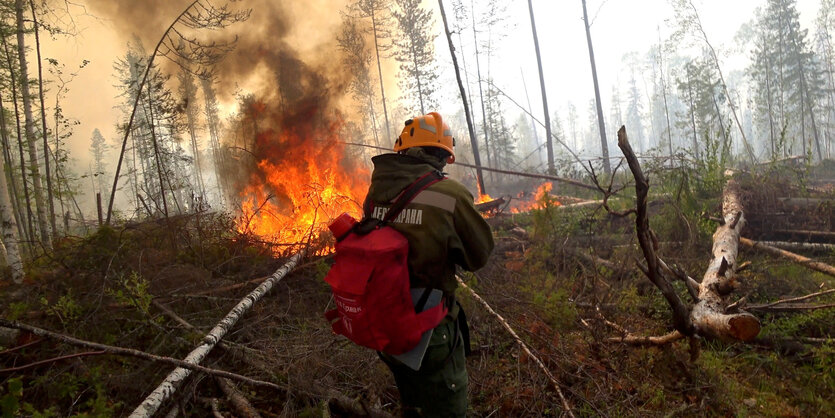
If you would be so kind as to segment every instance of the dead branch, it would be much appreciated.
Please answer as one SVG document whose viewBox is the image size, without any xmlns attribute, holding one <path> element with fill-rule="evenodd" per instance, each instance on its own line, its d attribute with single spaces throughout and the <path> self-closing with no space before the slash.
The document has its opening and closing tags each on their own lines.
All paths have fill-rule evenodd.
<svg viewBox="0 0 835 418">
<path fill-rule="evenodd" d="M 602 266 L 614 272 L 620 270 L 619 266 L 613 262 L 604 259 L 596 256 L 585 251 L 583 249 L 571 247 L 563 247 L 564 251 L 582 260 L 593 267 Z"/>
<path fill-rule="evenodd" d="M 84 352 L 67 355 L 48 359 L 31 363 L 21 366 L 14 367 L 10 368 L 0 369 L 0 373 L 11 373 L 18 372 L 30 368 L 39 366 L 44 364 L 48 364 L 69 359 L 90 356 L 100 355 L 107 354 L 106 351 L 93 351 L 91 352 Z"/>
<path fill-rule="evenodd" d="M 727 181 L 723 193 L 723 212 L 724 224 L 719 226 L 713 236 L 714 245 L 712 251 L 713 257 L 699 287 L 699 301 L 692 310 L 691 318 L 699 334 L 727 340 L 735 340 L 750 341 L 758 335 L 760 328 L 759 320 L 752 315 L 744 312 L 725 315 L 726 296 L 734 287 L 734 279 L 737 263 L 738 245 L 741 229 L 745 226 L 745 221 L 738 183 L 732 178 Z"/>
<path fill-rule="evenodd" d="M 568 416 L 574 417 L 571 408 L 563 394 L 558 382 L 550 371 L 539 358 L 528 347 L 503 317 L 490 307 L 490 305 L 468 286 L 464 282 L 460 276 L 456 275 L 457 282 L 466 290 L 494 316 L 511 335 L 529 357 L 534 361 L 550 380 L 562 403 L 562 405 Z"/>
<path fill-rule="evenodd" d="M 698 293 L 699 283 L 684 272 L 679 268 L 674 269 L 670 267 L 659 257 L 658 260 L 659 265 L 666 275 L 667 274 L 677 278 L 683 282 L 686 286 L 690 295 L 694 302 L 699 302 Z"/>
<path fill-rule="evenodd" d="M 760 249 L 770 254 L 786 258 L 807 268 L 835 277 L 835 267 L 825 263 L 819 262 L 804 256 L 764 244 L 765 243 L 753 241 L 749 239 L 740 237 L 739 242 L 747 246 L 756 249 Z"/>
<path fill-rule="evenodd" d="M 67 344 L 84 347 L 106 352 L 108 354 L 121 355 L 135 357 L 168 364 L 187 369 L 206 373 L 211 375 L 224 377 L 258 386 L 263 386 L 281 390 L 282 388 L 275 384 L 250 378 L 233 373 L 192 364 L 185 361 L 169 357 L 161 356 L 152 354 L 138 350 L 108 345 L 82 340 L 66 335 L 57 333 L 22 323 L 0 319 L 0 326 L 24 330 L 41 337 L 53 339 Z"/>
<path fill-rule="evenodd" d="M 751 307 L 752 309 L 757 308 L 761 309 L 764 308 L 769 308 L 781 304 L 798 302 L 803 301 L 835 292 L 835 289 L 830 289 L 828 290 L 822 291 L 799 297 L 792 298 L 779 300 L 768 304 L 760 305 L 755 305 Z"/>
<path fill-rule="evenodd" d="M 238 416 L 246 418 L 261 418 L 261 416 L 243 395 L 228 379 L 220 378 L 215 378 L 218 385 L 236 411 Z"/>
<path fill-rule="evenodd" d="M 608 342 L 629 344 L 630 345 L 657 346 L 666 345 L 684 338 L 685 336 L 678 331 L 673 331 L 673 332 L 660 336 L 643 336 L 627 335 L 620 337 L 615 337 L 607 339 Z"/>
<path fill-rule="evenodd" d="M 303 256 L 303 252 L 299 252 L 290 258 L 288 262 L 280 268 L 270 277 L 240 301 L 204 338 L 203 342 L 186 357 L 185 364 L 198 364 L 226 334 L 231 327 L 259 300 L 278 282 L 295 267 Z M 163 402 L 174 393 L 179 385 L 191 372 L 190 368 L 179 367 L 169 374 L 166 378 L 131 414 L 131 418 L 148 417 L 154 414 Z"/>
<path fill-rule="evenodd" d="M 749 306 L 747 309 L 754 311 L 765 312 L 791 312 L 808 311 L 835 308 L 835 304 L 811 305 L 813 304 L 785 304 L 787 305 L 767 306 Z"/>
<path fill-rule="evenodd" d="M 832 252 L 835 248 L 835 244 L 818 243 L 798 242 L 770 241 L 759 241 L 760 244 L 780 248 L 785 250 L 798 251 L 825 252 Z"/>
<path fill-rule="evenodd" d="M 625 157 L 635 180 L 635 185 L 637 201 L 636 206 L 636 231 L 643 254 L 647 262 L 647 277 L 661 292 L 673 311 L 673 320 L 675 329 L 685 335 L 693 335 L 693 327 L 690 317 L 690 311 L 677 294 L 669 281 L 659 273 L 660 269 L 656 252 L 657 239 L 649 226 L 647 210 L 647 198 L 650 184 L 643 174 L 640 164 L 629 143 L 625 127 L 623 125 L 618 131 L 618 145 Z"/>
</svg>

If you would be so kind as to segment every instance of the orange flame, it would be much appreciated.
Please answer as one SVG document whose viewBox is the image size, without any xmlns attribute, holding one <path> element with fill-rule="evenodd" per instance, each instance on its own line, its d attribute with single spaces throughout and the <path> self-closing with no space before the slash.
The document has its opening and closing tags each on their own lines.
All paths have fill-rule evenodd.
<svg viewBox="0 0 835 418">
<path fill-rule="evenodd" d="M 489 195 L 490 194 L 483 193 L 485 194 L 480 194 L 478 198 L 475 203 L 476 204 L 478 204 L 488 202 L 494 200 L 496 200 Z"/>
<path fill-rule="evenodd" d="M 330 222 L 344 212 L 360 218 L 362 200 L 367 190 L 369 174 L 366 168 L 356 166 L 345 158 L 343 145 L 338 142 L 337 134 L 342 126 L 342 122 L 318 123 L 310 122 L 314 118 L 304 115 L 282 125 L 278 131 L 268 130 L 259 134 L 256 143 L 259 154 L 256 171 L 251 174 L 249 183 L 241 192 L 243 216 L 240 231 L 248 231 L 273 242 L 285 244 L 303 243 L 310 239 L 315 239 Z"/>
<path fill-rule="evenodd" d="M 553 188 L 553 182 L 547 182 L 540 185 L 534 193 L 532 199 L 530 198 L 531 194 L 521 193 L 515 201 L 518 202 L 511 210 L 512 213 L 520 213 L 543 208 L 543 203 L 547 198 L 552 206 L 560 206 L 561 204 L 555 197 L 549 194 Z"/>
</svg>

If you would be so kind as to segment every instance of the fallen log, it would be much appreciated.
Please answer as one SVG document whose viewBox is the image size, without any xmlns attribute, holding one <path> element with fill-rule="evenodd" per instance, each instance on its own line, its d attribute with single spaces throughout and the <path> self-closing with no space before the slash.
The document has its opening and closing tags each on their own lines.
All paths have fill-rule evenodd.
<svg viewBox="0 0 835 418">
<path fill-rule="evenodd" d="M 509 202 L 503 197 L 501 197 L 496 199 L 489 201 L 481 203 L 475 204 L 475 208 L 480 212 L 497 211 L 503 206 Z"/>
<path fill-rule="evenodd" d="M 835 244 L 801 242 L 772 241 L 758 241 L 761 245 L 775 247 L 786 250 L 799 251 L 822 252 L 830 252 L 835 251 Z"/>
<path fill-rule="evenodd" d="M 579 258 L 587 264 L 593 267 L 602 266 L 614 272 L 619 271 L 620 267 L 615 263 L 601 258 L 589 253 L 583 249 L 570 247 L 563 247 L 563 250 L 567 253 Z"/>
<path fill-rule="evenodd" d="M 723 212 L 724 224 L 719 226 L 713 236 L 713 258 L 699 286 L 699 301 L 694 307 L 691 313 L 691 319 L 699 334 L 706 335 L 725 340 L 734 340 L 751 341 L 760 333 L 760 321 L 751 314 L 744 312 L 729 314 L 724 314 L 727 303 L 726 297 L 732 290 L 734 277 L 737 266 L 738 244 L 740 240 L 740 232 L 745 224 L 743 206 L 740 196 L 740 185 L 731 177 L 727 182 L 723 191 Z"/>
<path fill-rule="evenodd" d="M 796 263 L 813 270 L 835 277 L 835 267 L 828 264 L 816 261 L 807 257 L 784 250 L 745 238 L 740 237 L 740 243 L 752 248 L 762 250 L 770 254 L 786 258 Z"/>
<path fill-rule="evenodd" d="M 238 415 L 238 416 L 246 418 L 261 418 L 261 416 L 241 392 L 236 389 L 229 379 L 220 378 L 216 378 L 216 381 L 221 390 L 235 409 Z"/>
<path fill-rule="evenodd" d="M 541 359 L 533 353 L 503 317 L 490 307 L 490 305 L 465 283 L 460 276 L 456 275 L 457 282 L 474 297 L 479 303 L 483 305 L 488 312 L 498 319 L 501 324 L 511 335 L 529 357 L 534 361 L 550 380 L 562 403 L 562 405 L 567 415 L 573 418 L 574 416 L 571 408 L 563 394 L 558 382 L 551 372 L 544 364 Z"/>
<path fill-rule="evenodd" d="M 239 302 L 204 338 L 203 342 L 184 359 L 187 364 L 199 364 L 212 349 L 226 334 L 233 325 L 259 300 L 277 283 L 296 266 L 303 256 L 303 252 L 300 252 L 291 257 L 289 261 Z M 183 380 L 191 374 L 190 368 L 178 367 L 168 375 L 164 381 L 133 411 L 130 417 L 135 418 L 152 416 L 158 410 L 162 403 L 170 397 L 177 389 Z"/>
<path fill-rule="evenodd" d="M 772 232 L 780 234 L 785 234 L 797 236 L 813 237 L 829 239 L 835 239 L 835 232 L 827 231 L 801 230 L 776 229 Z"/>
</svg>

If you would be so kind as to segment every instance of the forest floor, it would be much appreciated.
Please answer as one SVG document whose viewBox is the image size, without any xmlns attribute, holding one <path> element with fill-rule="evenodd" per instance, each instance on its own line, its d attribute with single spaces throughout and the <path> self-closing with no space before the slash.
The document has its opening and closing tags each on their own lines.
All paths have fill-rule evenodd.
<svg viewBox="0 0 835 418">
<path fill-rule="evenodd" d="M 763 325 L 758 339 L 748 343 L 701 340 L 696 352 L 686 339 L 659 347 L 633 346 L 607 340 L 622 335 L 611 323 L 637 335 L 660 336 L 672 330 L 672 312 L 660 293 L 634 266 L 641 258 L 632 217 L 618 218 L 595 206 L 569 210 L 547 195 L 528 213 L 494 215 L 489 220 L 498 244 L 486 268 L 465 277 L 469 285 L 502 315 L 554 375 L 577 416 L 832 416 L 835 409 L 835 308 L 795 312 L 755 313 Z M 182 359 L 260 279 L 274 272 L 295 249 L 275 247 L 252 236 L 238 234 L 234 219 L 219 215 L 197 214 L 99 229 L 91 236 L 65 238 L 27 270 L 27 281 L 19 287 L 0 281 L 0 316 L 84 339 Z M 375 353 L 333 335 L 322 314 L 330 304 L 330 290 L 323 280 L 331 261 L 324 252 L 308 257 L 233 327 L 225 339 L 236 350 L 215 349 L 202 364 L 279 384 L 283 391 L 241 384 L 237 386 L 262 416 L 350 416 L 332 401 L 335 391 L 367 408 L 397 414 L 399 402 L 394 381 Z M 125 416 L 172 371 L 170 366 L 127 357 L 93 355 L 57 360 L 14 371 L 7 370 L 85 350 L 24 334 L 0 342 L 0 406 L 3 416 Z M 470 416 L 560 416 L 564 411 L 547 377 L 494 318 L 462 289 L 458 295 L 470 323 L 474 353 L 468 358 Z M 650 222 L 660 241 L 663 258 L 700 279 L 710 258 L 711 235 L 717 224 L 709 218 L 719 216 L 723 178 L 712 170 L 651 170 L 655 179 L 651 191 Z M 834 231 L 833 191 L 815 180 L 835 175 L 826 170 L 811 174 L 806 168 L 781 169 L 748 178 L 746 185 L 750 228 L 741 234 L 756 239 L 794 238 L 768 236 L 776 229 Z M 753 265 L 739 274 L 734 299 L 745 296 L 749 306 L 835 288 L 835 278 L 743 247 L 739 258 Z M 162 412 L 178 408 L 187 416 L 208 416 L 213 408 L 223 416 L 239 416 L 215 381 L 202 373 L 191 378 Z M 788 195 L 825 202 L 802 210 L 776 206 Z M 835 265 L 835 251 L 808 254 L 817 260 Z M 632 203 L 628 188 L 611 205 L 622 209 Z M 165 311 L 170 310 L 201 331 L 189 330 Z M 835 293 L 815 299 L 816 305 L 835 304 Z M 609 267 L 588 261 L 589 255 L 610 261 Z M 687 293 L 681 282 L 674 285 L 683 298 Z"/>
</svg>

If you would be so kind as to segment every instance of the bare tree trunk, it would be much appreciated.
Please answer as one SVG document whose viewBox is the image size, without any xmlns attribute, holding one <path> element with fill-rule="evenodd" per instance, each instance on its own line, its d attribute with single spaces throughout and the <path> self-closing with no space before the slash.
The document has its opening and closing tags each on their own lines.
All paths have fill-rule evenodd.
<svg viewBox="0 0 835 418">
<path fill-rule="evenodd" d="M 601 148 L 604 167 L 604 171 L 607 175 L 611 175 L 611 168 L 609 158 L 608 146 L 606 136 L 605 125 L 599 89 L 599 84 L 597 76 L 596 66 L 593 49 L 587 12 L 586 1 L 582 0 L 585 28 L 589 54 L 593 79 L 597 112 L 598 125 L 601 141 Z"/>
<path fill-rule="evenodd" d="M 821 142 L 819 138 L 817 126 L 811 100 L 809 96 L 808 87 L 805 82 L 805 73 L 802 65 L 800 66 L 801 74 L 800 80 L 801 82 L 801 87 L 805 93 L 805 103 L 807 105 L 810 115 L 811 125 L 812 123 L 813 135 L 815 140 L 816 148 L 818 155 L 818 159 L 822 161 L 823 157 L 821 146 Z M 802 108 L 804 103 L 801 103 L 801 108 Z"/>
<path fill-rule="evenodd" d="M 723 210 L 724 224 L 718 227 L 713 236 L 713 258 L 699 286 L 699 301 L 692 310 L 691 318 L 700 335 L 706 335 L 725 340 L 736 340 L 749 341 L 756 337 L 760 329 L 760 324 L 757 318 L 747 313 L 725 314 L 727 304 L 726 297 L 734 288 L 733 282 L 735 273 L 738 266 L 737 259 L 741 230 L 744 226 L 745 221 L 738 182 L 729 178 L 723 192 Z"/>
<path fill-rule="evenodd" d="M 471 12 L 473 28 L 474 50 L 477 69 L 477 73 L 481 107 L 482 113 L 482 125 L 484 133 L 488 167 L 492 166 L 490 159 L 489 146 L 489 132 L 487 122 L 487 116 L 484 99 L 482 84 L 482 78 L 480 69 L 480 65 L 476 27 L 475 12 L 473 0 L 471 0 Z M 491 174 L 491 182 L 493 178 Z"/>
<path fill-rule="evenodd" d="M 157 165 L 157 171 L 159 182 L 161 198 L 162 200 L 164 213 L 166 220 L 169 216 L 168 207 L 165 192 L 162 161 L 161 161 L 160 155 L 157 138 L 156 139 L 155 126 L 153 116 L 153 102 L 151 86 L 149 83 L 147 92 L 148 100 L 149 122 L 155 157 Z"/>
<path fill-rule="evenodd" d="M 49 213 L 49 222 L 54 235 L 57 230 L 56 223 L 55 212 L 52 189 L 53 191 L 52 180 L 50 171 L 49 150 L 45 108 L 41 52 L 40 48 L 38 23 L 34 1 L 30 0 L 30 5 L 32 13 L 38 63 L 39 96 L 41 112 L 42 132 L 44 152 L 44 167 L 47 186 L 47 202 Z"/>
<path fill-rule="evenodd" d="M 698 136 L 697 132 L 695 112 L 695 105 L 693 97 L 692 80 L 689 73 L 688 76 L 687 84 L 688 92 L 688 98 L 690 110 L 690 115 L 692 130 L 693 137 L 693 141 L 692 150 L 696 159 L 699 160 Z"/>
<path fill-rule="evenodd" d="M 660 33 L 660 29 L 658 30 L 659 42 L 659 69 L 661 81 L 663 99 L 664 103 L 665 117 L 667 126 L 669 155 L 670 159 L 670 166 L 673 167 L 673 161 L 672 130 L 669 114 L 669 111 L 667 97 L 666 80 L 664 75 L 663 58 L 663 45 L 661 42 Z"/>
<path fill-rule="evenodd" d="M 39 166 L 37 145 L 34 133 L 34 124 L 32 112 L 32 107 L 28 76 L 28 66 L 26 56 L 24 35 L 23 0 L 15 0 L 15 4 L 17 25 L 18 57 L 20 65 L 20 73 L 19 77 L 21 85 L 25 122 L 25 135 L 28 145 L 30 169 L 32 178 L 33 190 L 36 206 L 36 211 L 42 244 L 47 248 L 51 247 L 48 225 L 46 221 L 45 206 L 43 195 L 42 184 Z"/>
<path fill-rule="evenodd" d="M 19 197 L 14 179 L 10 144 L 3 103 L 2 95 L 0 95 L 0 133 L 2 141 L 5 167 L 3 171 L 4 178 L 6 178 L 7 184 L 11 186 L 11 202 L 16 222 L 18 237 L 25 237 L 26 235 L 22 222 L 23 218 L 20 206 Z"/>
<path fill-rule="evenodd" d="M 24 277 L 23 267 L 19 247 L 19 239 L 17 233 L 17 224 L 10 199 L 5 175 L 0 175 L 0 225 L 2 236 L 2 241 L 6 249 L 6 261 L 11 269 L 13 283 L 21 284 Z M 5 172 L 4 162 L 0 158 L 0 171 Z"/>
<path fill-rule="evenodd" d="M 546 130 L 546 142 L 548 161 L 548 170 L 551 175 L 557 174 L 554 161 L 554 154 L 551 136 L 551 126 L 543 70 L 539 44 L 535 21 L 534 13 L 531 0 L 528 0 L 529 11 L 532 31 L 536 55 L 538 67 L 543 105 L 545 130 Z M 608 159 L 605 160 L 606 167 L 608 167 Z"/>
<path fill-rule="evenodd" d="M 444 26 L 445 34 L 447 38 L 450 52 L 465 112 L 475 164 L 477 166 L 476 170 L 478 187 L 480 196 L 487 193 L 484 186 L 483 175 L 477 141 L 469 107 L 469 104 L 462 80 L 447 20 L 444 7 L 442 0 L 438 0 L 440 10 Z"/>
<path fill-rule="evenodd" d="M 377 25 L 375 13 L 375 7 L 373 3 L 370 8 L 371 10 L 372 27 L 373 31 L 376 58 L 378 69 L 378 74 L 380 81 L 381 96 L 383 107 L 386 126 L 386 138 L 392 135 L 387 109 L 384 86 L 384 80 L 382 74 L 378 40 L 377 29 Z"/>
<path fill-rule="evenodd" d="M 21 128 L 17 89 L 17 78 L 15 74 L 13 61 L 5 37 L 0 36 L 0 40 L 2 40 L 9 70 L 11 79 L 10 83 L 12 91 L 12 99 L 14 107 L 16 126 L 16 130 L 20 162 L 21 178 L 22 185 L 24 192 L 26 211 L 26 234 L 31 246 L 35 241 L 35 235 L 33 221 L 32 207 L 30 198 L 28 185 L 26 181 L 25 156 L 23 146 L 23 136 Z"/>
<path fill-rule="evenodd" d="M 539 154 L 539 162 L 540 164 L 544 162 L 542 159 L 542 151 L 539 143 L 538 134 L 535 123 L 533 119 L 532 112 L 532 108 L 528 91 L 525 79 L 524 74 L 520 66 L 520 73 L 523 84 L 523 87 L 525 90 L 526 97 L 531 126 L 535 142 L 535 148 Z"/>
</svg>

